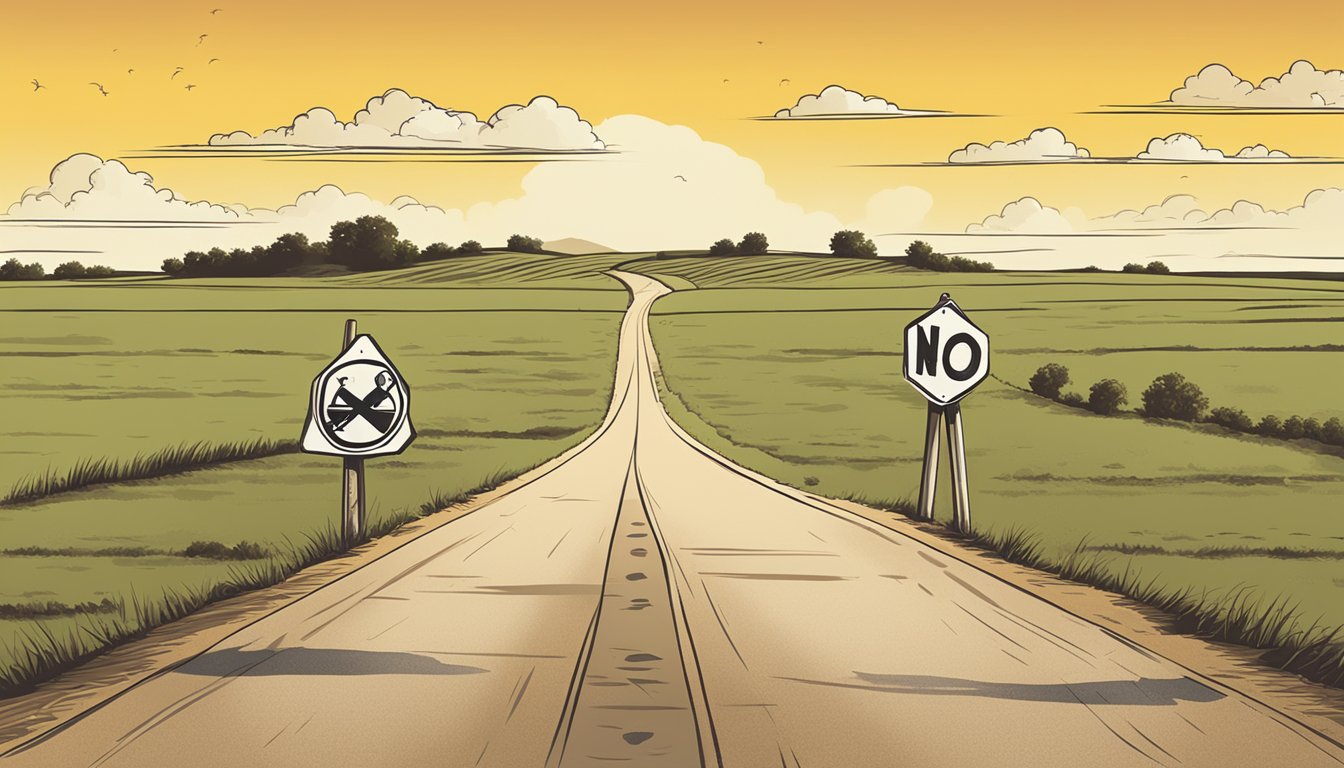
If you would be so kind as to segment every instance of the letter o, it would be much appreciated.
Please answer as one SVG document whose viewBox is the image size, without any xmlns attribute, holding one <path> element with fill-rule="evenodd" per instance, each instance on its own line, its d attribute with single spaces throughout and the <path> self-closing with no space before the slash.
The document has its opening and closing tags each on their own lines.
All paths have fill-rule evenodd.
<svg viewBox="0 0 1344 768">
<path fill-rule="evenodd" d="M 974 337 L 967 333 L 963 332 L 952 336 L 944 347 L 942 356 L 943 368 L 947 375 L 956 381 L 967 381 L 978 370 L 982 357 L 981 347 Z M 970 359 L 965 368 L 959 369 L 953 366 L 951 359 L 951 354 L 954 348 L 962 343 L 970 348 Z"/>
</svg>

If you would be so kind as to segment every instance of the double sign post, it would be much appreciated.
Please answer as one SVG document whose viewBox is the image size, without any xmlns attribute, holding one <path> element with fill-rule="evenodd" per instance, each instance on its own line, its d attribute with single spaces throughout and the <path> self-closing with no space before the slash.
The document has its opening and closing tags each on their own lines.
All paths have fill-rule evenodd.
<svg viewBox="0 0 1344 768">
<path fill-rule="evenodd" d="M 347 548 L 358 542 L 364 533 L 366 504 L 364 462 L 369 457 L 400 454 L 416 437 L 409 415 L 410 393 L 408 384 L 370 335 L 357 335 L 355 320 L 347 320 L 341 353 L 313 381 L 308 416 L 301 440 L 303 452 L 343 457 L 342 541 Z"/>
<path fill-rule="evenodd" d="M 989 338 L 951 299 L 945 292 L 933 308 L 905 328 L 903 373 L 908 382 L 929 401 L 918 510 L 920 518 L 932 519 L 939 460 L 939 430 L 946 421 L 953 489 L 953 527 L 963 533 L 969 533 L 971 525 L 964 428 L 960 401 L 989 375 Z"/>
</svg>

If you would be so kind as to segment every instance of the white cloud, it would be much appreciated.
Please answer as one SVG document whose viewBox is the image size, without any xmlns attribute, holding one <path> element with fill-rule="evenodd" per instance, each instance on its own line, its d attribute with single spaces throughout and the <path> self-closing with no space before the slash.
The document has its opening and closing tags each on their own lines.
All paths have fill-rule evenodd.
<svg viewBox="0 0 1344 768">
<path fill-rule="evenodd" d="M 164 220 L 187 222 L 236 222 L 246 215 L 246 208 L 203 202 L 191 202 L 178 198 L 171 190 L 156 188 L 150 174 L 131 171 L 118 160 L 105 161 L 91 154 L 76 154 L 53 167 L 48 185 L 29 189 L 20 200 L 11 205 L 7 212 L 8 217 L 37 219 Z"/>
<path fill-rule="evenodd" d="M 1025 232 L 1045 234 L 1056 234 L 1074 232 L 1075 222 L 1082 217 L 1076 210 L 1070 209 L 1067 213 L 1054 208 L 1043 205 L 1033 197 L 1024 197 L 1005 205 L 1000 214 L 990 215 L 978 223 L 971 224 L 965 229 L 969 233 L 988 233 Z"/>
<path fill-rule="evenodd" d="M 1060 162 L 1091 158 L 1089 151 L 1068 141 L 1061 131 L 1051 126 L 1033 131 L 1028 137 L 1012 142 L 995 141 L 988 145 L 973 143 L 953 152 L 948 158 L 948 163 L 1037 163 Z"/>
<path fill-rule="evenodd" d="M 1281 76 L 1266 78 L 1257 86 L 1237 76 L 1222 64 L 1210 64 L 1195 75 L 1188 77 L 1181 88 L 1172 91 L 1169 98 L 1172 105 L 1256 109 L 1303 109 L 1344 107 L 1344 72 L 1337 70 L 1318 70 L 1310 61 L 1298 60 Z"/>
<path fill-rule="evenodd" d="M 838 85 L 829 85 L 818 94 L 803 95 L 793 107 L 778 110 L 773 117 L 777 119 L 792 119 L 827 117 L 895 117 L 931 114 L 927 112 L 906 111 L 878 96 L 866 96 Z"/>
<path fill-rule="evenodd" d="M 208 144 L 215 147 L 288 146 L 327 148 L 434 149 L 516 149 L 540 151 L 600 151 L 607 146 L 575 110 L 560 105 L 549 96 L 537 96 L 525 105 L 510 105 L 500 109 L 484 123 L 471 113 L 442 107 L 394 88 L 371 100 L 347 123 L 325 107 L 315 107 L 295 117 L 290 125 L 269 129 L 255 136 L 243 131 L 212 135 Z"/>
<path fill-rule="evenodd" d="M 1175 133 L 1164 138 L 1160 137 L 1151 139 L 1145 151 L 1139 153 L 1135 159 L 1144 160 L 1186 163 L 1239 161 L 1292 160 L 1291 156 L 1281 150 L 1272 150 L 1262 144 L 1245 147 L 1231 156 L 1216 148 L 1206 148 L 1198 138 L 1186 133 Z"/>
</svg>

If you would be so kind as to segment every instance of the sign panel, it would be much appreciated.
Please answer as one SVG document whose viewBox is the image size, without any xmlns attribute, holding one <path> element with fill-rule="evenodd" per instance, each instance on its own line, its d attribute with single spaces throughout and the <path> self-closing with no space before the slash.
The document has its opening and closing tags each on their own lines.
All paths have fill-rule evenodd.
<svg viewBox="0 0 1344 768">
<path fill-rule="evenodd" d="M 399 454 L 414 440 L 415 434 L 409 415 L 410 387 L 370 335 L 361 335 L 313 381 L 308 418 L 301 441 L 301 450 L 310 453 L 355 457 L 365 457 Z"/>
<path fill-rule="evenodd" d="M 989 337 L 977 327 L 953 301 L 944 294 L 944 298 L 931 310 L 908 325 L 905 330 L 903 374 L 905 378 L 934 405 L 944 406 L 957 402 L 970 392 L 989 375 Z"/>
</svg>

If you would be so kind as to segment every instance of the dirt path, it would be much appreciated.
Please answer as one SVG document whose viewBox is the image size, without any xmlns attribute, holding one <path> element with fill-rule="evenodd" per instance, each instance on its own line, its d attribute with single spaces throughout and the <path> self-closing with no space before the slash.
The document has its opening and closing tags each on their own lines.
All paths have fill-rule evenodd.
<svg viewBox="0 0 1344 768">
<path fill-rule="evenodd" d="M 154 673 L 108 701 L 4 754 L 3 766 L 560 766 L 622 763 L 645 766 L 1125 766 L 1342 765 L 1341 748 L 1298 720 L 1064 609 L 944 548 L 738 468 L 699 445 L 666 416 L 655 386 L 656 357 L 646 329 L 649 307 L 667 288 L 645 277 L 622 274 L 633 299 L 621 332 L 613 404 L 598 434 L 550 471 L 474 512 L 432 530 L 217 642 L 201 653 Z"/>
</svg>

